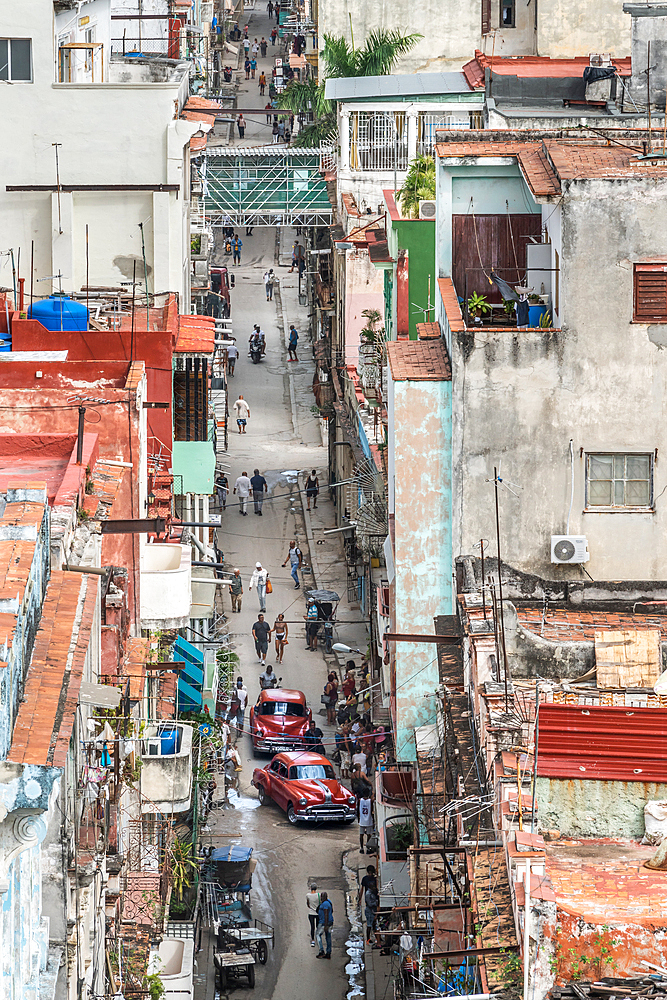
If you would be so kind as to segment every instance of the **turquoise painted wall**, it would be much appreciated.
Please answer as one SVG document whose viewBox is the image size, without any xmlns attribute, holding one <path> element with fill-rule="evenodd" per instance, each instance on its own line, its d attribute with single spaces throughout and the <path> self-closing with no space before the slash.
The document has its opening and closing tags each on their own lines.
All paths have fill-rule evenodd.
<svg viewBox="0 0 667 1000">
<path fill-rule="evenodd" d="M 390 381 L 390 431 L 394 473 L 395 542 L 395 607 L 397 632 L 433 633 L 435 615 L 453 613 L 452 560 L 452 382 L 444 381 Z M 405 760 L 415 759 L 414 728 L 435 722 L 436 702 L 435 691 L 439 683 L 437 651 L 432 644 L 396 642 L 396 757 Z"/>
</svg>

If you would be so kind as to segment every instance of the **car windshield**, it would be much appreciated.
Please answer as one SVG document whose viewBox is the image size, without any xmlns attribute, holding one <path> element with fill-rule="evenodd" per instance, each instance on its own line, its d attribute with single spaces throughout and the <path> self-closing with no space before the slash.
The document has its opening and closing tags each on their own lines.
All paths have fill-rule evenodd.
<svg viewBox="0 0 667 1000">
<path fill-rule="evenodd" d="M 290 779 L 308 780 L 335 779 L 336 776 L 333 767 L 329 765 L 312 764 L 308 765 L 291 766 L 290 771 Z"/>
<path fill-rule="evenodd" d="M 288 702 L 266 701 L 259 706 L 259 715 L 273 715 L 305 717 L 305 708 L 302 704 Z"/>
</svg>

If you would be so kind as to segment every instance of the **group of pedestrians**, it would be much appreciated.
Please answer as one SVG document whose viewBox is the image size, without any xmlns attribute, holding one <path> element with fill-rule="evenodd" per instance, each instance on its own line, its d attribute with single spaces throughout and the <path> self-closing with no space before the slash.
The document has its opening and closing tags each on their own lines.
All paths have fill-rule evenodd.
<svg viewBox="0 0 667 1000">
<path fill-rule="evenodd" d="M 266 665 L 266 660 L 270 639 L 274 634 L 276 658 L 276 664 L 281 665 L 283 660 L 284 648 L 288 643 L 289 628 L 283 613 L 279 614 L 274 623 L 273 628 L 265 621 L 264 614 L 260 613 L 257 620 L 252 627 L 252 634 L 259 663 Z M 271 680 L 272 667 L 268 664 L 269 677 L 260 674 L 260 685 L 262 689 L 276 686 Z M 266 683 L 261 682 L 263 677 Z"/>
</svg>

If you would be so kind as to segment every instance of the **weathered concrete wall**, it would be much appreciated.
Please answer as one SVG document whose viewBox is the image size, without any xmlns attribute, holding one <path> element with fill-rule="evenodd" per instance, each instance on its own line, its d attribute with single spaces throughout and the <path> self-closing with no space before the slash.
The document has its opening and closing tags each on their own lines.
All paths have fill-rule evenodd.
<svg viewBox="0 0 667 1000">
<path fill-rule="evenodd" d="M 666 446 L 667 387 L 661 349 L 667 345 L 667 325 L 633 323 L 633 261 L 667 255 L 667 230 L 654 224 L 667 213 L 667 186 L 663 179 L 630 179 L 621 182 L 583 181 L 565 183 L 561 208 L 560 296 L 562 330 L 532 331 L 477 329 L 456 334 L 453 346 L 454 553 L 471 553 L 481 537 L 489 537 L 493 530 L 493 468 L 500 465 L 502 476 L 520 486 L 516 497 L 501 488 L 500 509 L 503 561 L 523 573 L 532 573 L 548 581 L 583 580 L 581 567 L 551 565 L 550 535 L 565 533 L 570 505 L 570 439 L 573 451 L 574 497 L 568 532 L 587 536 L 591 560 L 585 567 L 594 580 L 664 580 L 667 551 L 667 505 L 660 495 L 666 483 L 660 459 L 654 469 L 655 512 L 586 512 L 585 484 L 586 452 L 663 454 Z M 447 233 L 444 219 L 438 230 Z"/>
<path fill-rule="evenodd" d="M 661 783 L 538 778 L 536 784 L 536 796 L 540 831 L 547 830 L 557 830 L 564 837 L 620 837 L 640 840 L 644 834 L 644 806 L 651 799 L 667 799 L 667 784 Z"/>
<path fill-rule="evenodd" d="M 426 382 L 391 382 L 390 438 L 394 469 L 395 537 L 395 589 L 396 631 L 433 634 L 435 615 L 452 613 L 451 542 L 451 385 L 450 381 Z M 396 643 L 396 710 L 397 722 L 396 745 L 398 759 L 414 759 L 412 729 L 435 721 L 436 701 L 434 694 L 439 678 L 436 650 L 420 643 Z"/>
<path fill-rule="evenodd" d="M 650 40 L 651 69 L 650 78 L 651 87 L 650 104 L 664 112 L 667 87 L 667 5 L 654 5 L 655 16 L 629 18 L 627 14 L 623 15 L 631 21 L 631 35 L 632 75 L 630 87 L 633 98 L 641 105 L 646 106 L 648 102 L 648 84 L 646 70 L 649 64 L 648 55 L 648 45 Z"/>
<path fill-rule="evenodd" d="M 537 7 L 538 37 L 538 53 L 553 58 L 567 58 L 595 53 L 609 53 L 614 57 L 621 57 L 630 55 L 630 27 L 628 15 L 623 13 L 623 0 L 587 0 L 583 4 L 577 0 L 539 0 Z M 530 4 L 531 16 L 534 7 Z"/>
<path fill-rule="evenodd" d="M 595 665 L 595 647 L 593 642 L 568 642 L 558 643 L 544 639 L 532 632 L 526 631 L 518 622 L 514 605 L 507 603 L 505 607 L 505 639 L 511 676 L 519 678 L 534 677 L 559 679 L 580 677 Z"/>
</svg>

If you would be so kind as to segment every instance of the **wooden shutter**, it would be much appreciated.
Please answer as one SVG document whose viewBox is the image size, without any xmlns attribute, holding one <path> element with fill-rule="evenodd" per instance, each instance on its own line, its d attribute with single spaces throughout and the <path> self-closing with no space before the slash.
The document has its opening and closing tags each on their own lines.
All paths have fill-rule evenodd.
<svg viewBox="0 0 667 1000">
<path fill-rule="evenodd" d="M 481 32 L 483 35 L 489 33 L 491 29 L 491 0 L 481 0 Z"/>
<path fill-rule="evenodd" d="M 667 321 L 667 261 L 666 263 L 634 264 L 634 320 L 638 322 Z"/>
</svg>

